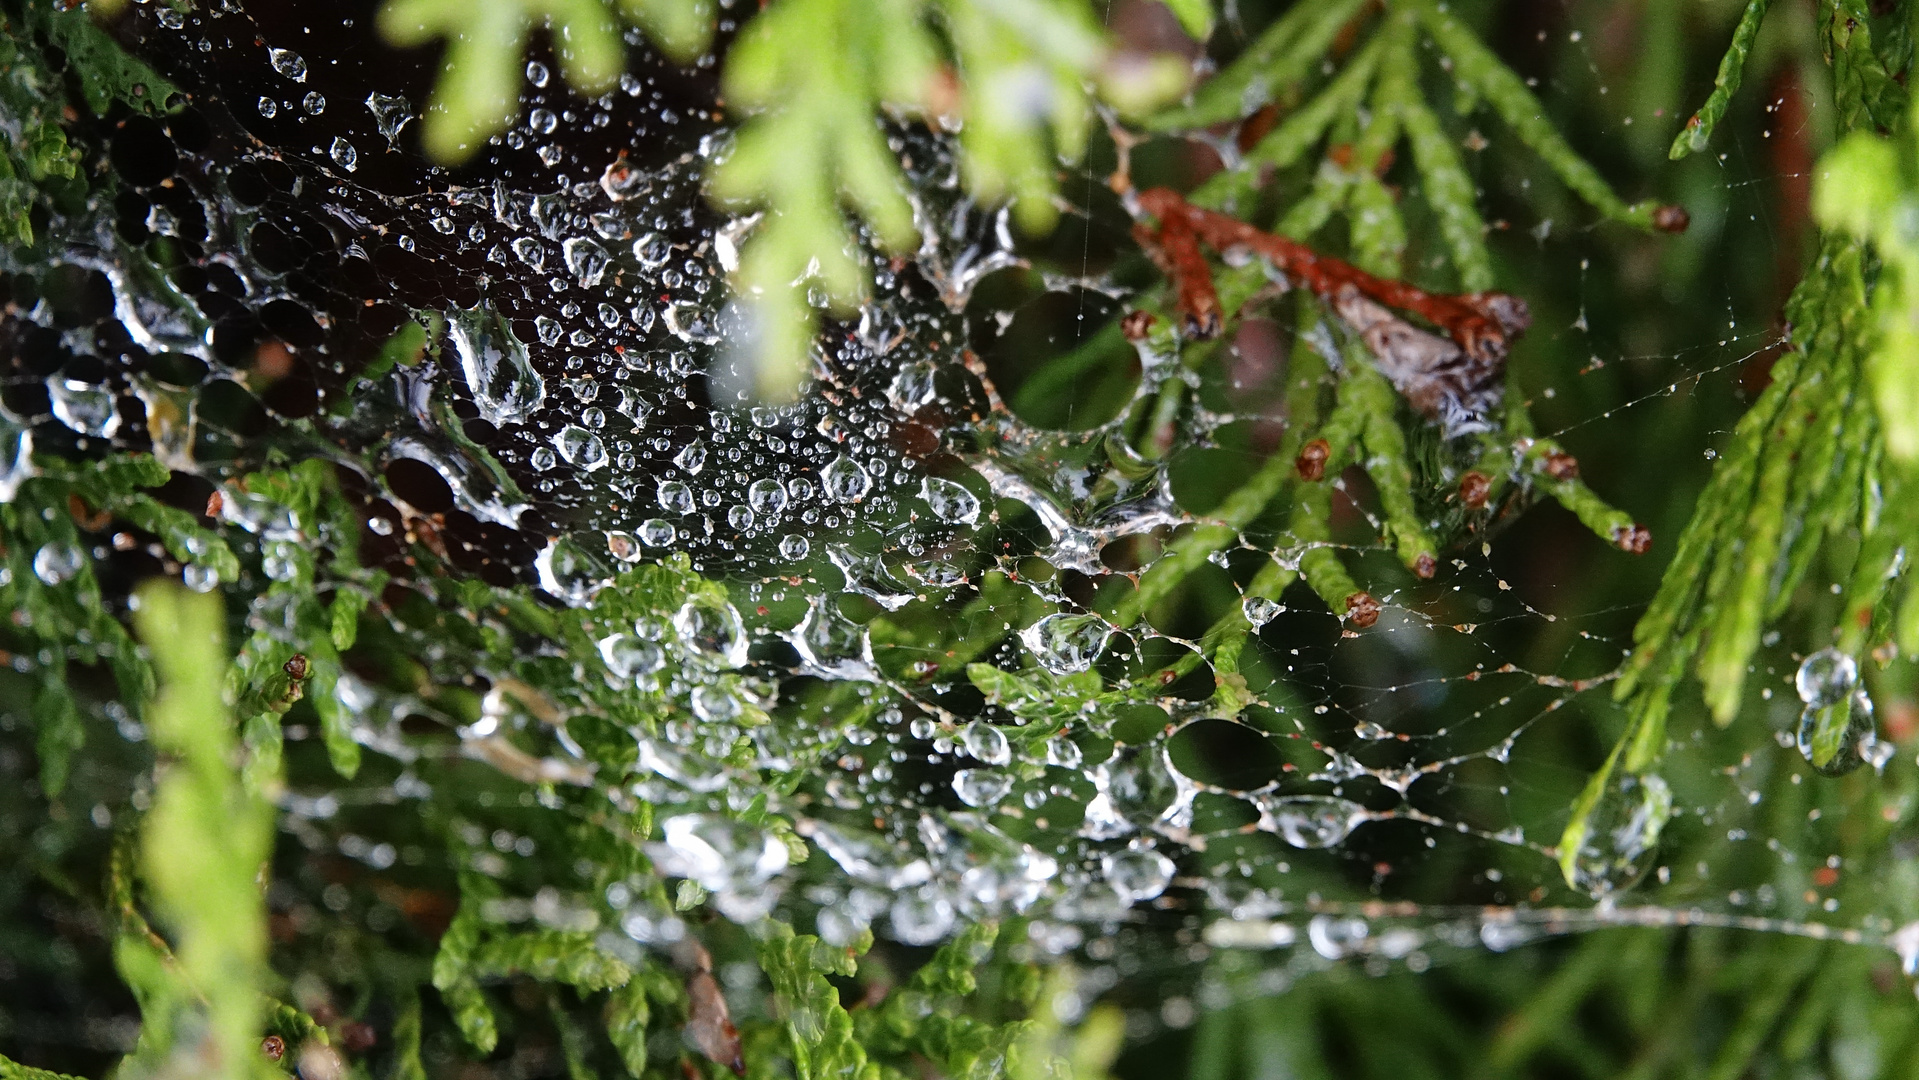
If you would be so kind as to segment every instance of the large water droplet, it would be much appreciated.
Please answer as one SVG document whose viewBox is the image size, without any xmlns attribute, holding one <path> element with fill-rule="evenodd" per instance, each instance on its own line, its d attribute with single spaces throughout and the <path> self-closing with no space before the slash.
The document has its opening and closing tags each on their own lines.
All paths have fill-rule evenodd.
<svg viewBox="0 0 1919 1080">
<path fill-rule="evenodd" d="M 714 893 L 742 893 L 761 887 L 785 869 L 789 860 L 786 846 L 778 838 L 731 819 L 711 814 L 682 814 L 661 822 L 662 841 L 645 845 L 660 874 L 693 880 Z"/>
<path fill-rule="evenodd" d="M 1587 832 L 1572 862 L 1572 883 L 1597 898 L 1629 888 L 1645 874 L 1656 851 L 1661 833 L 1672 813 L 1673 796 L 1666 782 L 1656 774 L 1637 776 L 1621 768 L 1615 772 L 1587 819 Z"/>
<path fill-rule="evenodd" d="M 1818 694 L 1819 704 L 1809 703 L 1802 712 L 1795 736 L 1795 744 L 1807 761 L 1820 773 L 1830 776 L 1843 775 L 1869 762 L 1881 767 L 1892 746 L 1877 739 L 1873 703 L 1862 688 L 1828 702 Z"/>
<path fill-rule="evenodd" d="M 599 283 L 609 263 L 608 253 L 597 241 L 586 237 L 572 237 L 563 242 L 563 254 L 568 269 L 574 274 L 582 288 L 591 288 Z"/>
<path fill-rule="evenodd" d="M 963 803 L 976 808 L 988 808 L 999 802 L 1011 791 L 1014 782 L 1012 777 L 991 768 L 970 768 L 958 770 L 953 776 L 952 787 Z"/>
<path fill-rule="evenodd" d="M 787 503 L 788 497 L 785 487 L 776 480 L 770 479 L 761 479 L 753 482 L 748 488 L 747 495 L 749 505 L 756 514 L 766 517 L 776 517 Z"/>
<path fill-rule="evenodd" d="M 601 438 L 587 429 L 574 425 L 567 425 L 555 438 L 555 444 L 561 455 L 566 461 L 590 472 L 606 465 L 609 456 Z"/>
<path fill-rule="evenodd" d="M 80 570 L 85 558 L 84 554 L 78 547 L 68 544 L 50 543 L 41 547 L 35 554 L 32 565 L 35 575 L 48 586 L 57 586 L 72 578 Z"/>
<path fill-rule="evenodd" d="M 399 133 L 414 117 L 411 103 L 405 96 L 389 95 L 372 92 L 365 101 L 365 105 L 374 116 L 379 131 L 392 146 L 397 146 Z"/>
<path fill-rule="evenodd" d="M 670 513 L 686 514 L 694 511 L 695 503 L 692 487 L 681 481 L 670 480 L 659 483 L 657 490 L 657 500 L 660 508 Z"/>
<path fill-rule="evenodd" d="M 868 884 L 895 891 L 923 884 L 932 877 L 932 868 L 924 858 L 916 858 L 901 862 L 895 849 L 878 836 L 843 829 L 817 822 L 807 822 L 803 832 L 823 851 L 854 879 Z"/>
<path fill-rule="evenodd" d="M 664 655 L 659 646 L 650 640 L 627 633 L 617 633 L 600 640 L 598 648 L 607 666 L 616 676 L 629 679 L 635 676 L 649 674 L 660 669 L 664 662 Z"/>
<path fill-rule="evenodd" d="M 843 502 L 852 502 L 863 498 L 870 489 L 872 482 L 871 477 L 858 461 L 842 453 L 821 470 L 821 480 L 828 498 Z"/>
<path fill-rule="evenodd" d="M 1129 850 L 1106 854 L 1101 861 L 1101 870 L 1106 881 L 1127 904 L 1156 898 L 1164 892 L 1173 877 L 1175 866 L 1171 859 L 1154 850 Z"/>
<path fill-rule="evenodd" d="M 1309 849 L 1327 848 L 1342 842 L 1358 824 L 1366 820 L 1368 815 L 1364 808 L 1348 800 L 1321 796 L 1290 796 L 1286 797 L 1257 797 L 1255 802 L 1260 812 L 1259 829 L 1277 834 L 1294 847 Z"/>
<path fill-rule="evenodd" d="M 307 66 L 303 57 L 293 51 L 281 48 L 270 48 L 269 55 L 272 67 L 283 76 L 298 82 L 304 82 L 307 75 Z"/>
<path fill-rule="evenodd" d="M 972 757 L 988 765 L 1003 765 L 1011 760 L 1010 746 L 1006 736 L 997 726 L 983 721 L 974 721 L 961 732 L 961 744 Z"/>
<path fill-rule="evenodd" d="M 329 150 L 329 157 L 339 166 L 349 172 L 357 171 L 357 150 L 343 137 L 336 136 L 332 141 Z"/>
<path fill-rule="evenodd" d="M 1111 634 L 1111 627 L 1098 615 L 1057 613 L 1045 617 L 1020 632 L 1021 640 L 1044 668 L 1056 675 L 1068 675 L 1089 670 Z"/>
<path fill-rule="evenodd" d="M 964 486 L 954 481 L 936 477 L 927 477 L 922 481 L 921 497 L 928 505 L 939 520 L 950 524 L 971 525 L 976 522 L 981 509 L 979 499 Z"/>
<path fill-rule="evenodd" d="M 955 917 L 954 906 L 942 895 L 927 886 L 900 895 L 895 900 L 889 912 L 894 937 L 907 945 L 930 945 L 942 939 L 952 927 Z"/>
<path fill-rule="evenodd" d="M 674 618 L 675 627 L 698 654 L 720 667 L 737 668 L 746 662 L 748 643 L 741 617 L 733 605 L 722 599 L 709 596 L 696 596 L 686 601 Z"/>
<path fill-rule="evenodd" d="M 62 424 L 79 434 L 110 439 L 119 429 L 120 419 L 111 390 L 97 384 L 55 377 L 46 380 L 53 413 Z"/>
<path fill-rule="evenodd" d="M 1844 701 L 1852 692 L 1858 682 L 1858 667 L 1854 658 L 1835 648 L 1828 647 L 1813 653 L 1805 658 L 1795 674 L 1795 689 L 1802 702 L 1808 706 L 1819 707 L 1834 705 Z"/>
<path fill-rule="evenodd" d="M 455 313 L 449 321 L 449 330 L 468 387 L 480 416 L 496 426 L 525 422 L 545 402 L 545 382 L 531 364 L 526 349 L 497 316 L 479 308 Z"/>
</svg>

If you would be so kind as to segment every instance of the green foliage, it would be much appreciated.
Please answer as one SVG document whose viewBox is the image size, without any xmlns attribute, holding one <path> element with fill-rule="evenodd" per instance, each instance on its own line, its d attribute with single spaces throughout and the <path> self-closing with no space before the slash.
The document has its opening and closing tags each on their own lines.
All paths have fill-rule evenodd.
<svg viewBox="0 0 1919 1080">
<path fill-rule="evenodd" d="M 448 39 L 445 64 L 431 101 L 422 139 L 430 155 L 444 161 L 461 161 L 473 155 L 487 139 L 504 130 L 516 112 L 527 36 L 536 27 L 547 27 L 565 77 L 576 90 L 593 96 L 612 88 L 623 68 L 624 50 L 617 21 L 604 0 L 391 0 L 379 10 L 379 28 L 388 41 L 401 46 L 419 45 L 436 38 Z M 705 51 L 711 32 L 711 0 L 620 0 L 619 12 L 644 27 L 665 53 L 687 61 Z"/>
<path fill-rule="evenodd" d="M 203 1042 L 145 1048 L 203 1060 L 200 1074 L 237 1079 L 264 1071 L 257 1050 L 267 969 L 267 934 L 257 874 L 269 853 L 273 831 L 271 808 L 243 788 L 233 767 L 234 738 L 220 701 L 225 655 L 222 605 L 217 597 L 188 593 L 175 584 L 155 583 L 141 590 L 134 620 L 160 674 L 160 693 L 148 715 L 154 744 L 174 760 L 163 773 L 141 833 L 141 869 L 156 906 L 176 940 L 177 975 L 204 1004 Z M 176 1017 L 164 1021 L 177 1038 L 199 1029 Z M 147 1068 L 163 1069 L 162 1061 L 148 1058 Z"/>
</svg>

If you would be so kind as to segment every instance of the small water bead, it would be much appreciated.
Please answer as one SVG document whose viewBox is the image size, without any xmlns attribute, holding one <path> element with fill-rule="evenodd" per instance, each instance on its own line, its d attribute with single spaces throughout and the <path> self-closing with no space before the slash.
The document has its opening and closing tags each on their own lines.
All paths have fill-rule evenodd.
<svg viewBox="0 0 1919 1080">
<path fill-rule="evenodd" d="M 930 361 L 920 360 L 904 365 L 889 384 L 888 397 L 899 411 L 910 416 L 920 407 L 933 401 L 936 395 L 936 382 L 937 366 Z"/>
<path fill-rule="evenodd" d="M 789 854 L 785 844 L 776 837 L 738 821 L 715 814 L 683 814 L 661 822 L 662 842 L 645 845 L 660 874 L 692 880 L 714 893 L 742 894 L 762 888 L 789 865 Z"/>
<path fill-rule="evenodd" d="M 806 557 L 810 550 L 810 543 L 806 537 L 796 534 L 788 534 L 782 538 L 779 544 L 779 553 L 788 560 L 797 561 Z"/>
<path fill-rule="evenodd" d="M 480 307 L 456 314 L 448 320 L 448 327 L 470 395 L 482 418 L 498 427 L 525 421 L 545 403 L 545 380 L 532 366 L 525 348 L 498 317 Z"/>
<path fill-rule="evenodd" d="M 1011 761 L 1011 750 L 1006 735 L 995 725 L 982 721 L 975 721 L 961 731 L 961 744 L 972 757 L 988 765 L 1002 765 Z"/>
<path fill-rule="evenodd" d="M 345 138 L 336 136 L 332 141 L 329 151 L 329 156 L 335 163 L 349 172 L 357 171 L 357 151 Z M 441 231 L 450 231 L 451 222 L 448 221 L 449 228 Z"/>
<path fill-rule="evenodd" d="M 544 108 L 536 108 L 528 114 L 528 126 L 530 130 L 538 134 L 550 134 L 558 127 L 558 118 L 552 110 Z"/>
<path fill-rule="evenodd" d="M 657 499 L 660 507 L 670 513 L 687 514 L 695 510 L 695 500 L 692 488 L 683 481 L 669 480 L 660 482 L 657 489 Z"/>
<path fill-rule="evenodd" d="M 662 548 L 671 546 L 677 534 L 676 526 L 666 519 L 655 518 L 644 521 L 640 527 L 639 535 L 644 544 L 653 547 Z"/>
<path fill-rule="evenodd" d="M 953 481 L 936 477 L 927 477 L 922 481 L 921 496 L 938 519 L 946 523 L 969 526 L 975 524 L 981 510 L 980 500 L 963 485 Z"/>
<path fill-rule="evenodd" d="M 307 66 L 303 57 L 293 51 L 281 48 L 270 48 L 269 55 L 271 65 L 279 74 L 296 82 L 304 82 L 307 75 Z"/>
<path fill-rule="evenodd" d="M 258 99 L 257 107 L 261 116 L 265 118 L 271 118 L 277 115 L 279 104 L 270 97 L 262 96 Z"/>
<path fill-rule="evenodd" d="M 550 447 L 542 446 L 535 449 L 530 456 L 530 463 L 535 470 L 543 472 L 552 470 L 558 463 L 558 457 Z"/>
<path fill-rule="evenodd" d="M 1069 675 L 1089 670 L 1111 635 L 1111 626 L 1098 615 L 1057 613 L 1045 617 L 1020 632 L 1020 638 L 1042 666 L 1055 675 Z"/>
<path fill-rule="evenodd" d="M 657 671 L 664 665 L 664 653 L 655 642 L 627 633 L 617 633 L 600 640 L 598 647 L 608 669 L 621 678 L 629 679 Z"/>
<path fill-rule="evenodd" d="M 589 472 L 605 466 L 608 460 L 608 454 L 603 441 L 589 430 L 575 425 L 567 425 L 555 438 L 556 447 L 567 462 Z"/>
<path fill-rule="evenodd" d="M 755 517 L 753 511 L 745 505 L 736 504 L 728 509 L 726 520 L 729 526 L 735 530 L 743 532 L 751 528 L 754 523 Z"/>
<path fill-rule="evenodd" d="M 303 110 L 309 115 L 317 116 L 324 112 L 326 103 L 323 95 L 317 91 L 311 91 L 303 96 L 301 103 Z"/>
<path fill-rule="evenodd" d="M 737 668 L 746 662 L 748 642 L 742 619 L 733 605 L 718 597 L 703 595 L 690 598 L 674 616 L 674 625 L 684 639 L 702 656 L 721 667 Z"/>
<path fill-rule="evenodd" d="M 606 420 L 605 411 L 597 407 L 590 407 L 583 411 L 581 418 L 582 425 L 590 429 L 597 430 L 604 428 Z"/>
<path fill-rule="evenodd" d="M 1071 770 L 1078 770 L 1083 764 L 1083 753 L 1078 744 L 1065 737 L 1057 737 L 1048 741 L 1045 746 L 1045 764 Z"/>
<path fill-rule="evenodd" d="M 529 61 L 526 66 L 525 73 L 527 81 L 536 88 L 544 88 L 548 83 L 550 77 L 548 68 L 542 63 L 538 61 Z"/>
<path fill-rule="evenodd" d="M 990 768 L 969 768 L 959 770 L 953 775 L 952 788 L 964 804 L 977 808 L 988 808 L 998 803 L 1011 791 L 1014 781 L 1012 777 Z"/>
<path fill-rule="evenodd" d="M 1176 867 L 1170 858 L 1154 850 L 1142 849 L 1109 853 L 1101 858 L 1101 875 L 1126 904 L 1155 899 L 1170 885 Z"/>
<path fill-rule="evenodd" d="M 520 261 L 537 271 L 543 268 L 545 255 L 544 245 L 538 240 L 528 237 L 520 237 L 512 241 L 510 246 Z M 560 328 L 558 323 L 548 319 L 553 328 L 552 337 L 549 341 L 545 325 L 536 322 L 542 341 L 548 345 L 557 342 L 560 332 Z"/>
<path fill-rule="evenodd" d="M 804 504 L 813 499 L 816 489 L 814 483 L 808 478 L 801 476 L 797 476 L 787 480 L 786 489 L 793 501 Z"/>
<path fill-rule="evenodd" d="M 656 233 L 650 233 L 641 237 L 634 242 L 632 249 L 635 258 L 642 266 L 650 269 L 662 266 L 671 255 L 672 245 L 668 239 Z"/>
<path fill-rule="evenodd" d="M 84 564 L 85 556 L 81 549 L 71 544 L 47 543 L 36 552 L 32 564 L 35 575 L 47 586 L 58 586 L 75 576 Z"/>
</svg>

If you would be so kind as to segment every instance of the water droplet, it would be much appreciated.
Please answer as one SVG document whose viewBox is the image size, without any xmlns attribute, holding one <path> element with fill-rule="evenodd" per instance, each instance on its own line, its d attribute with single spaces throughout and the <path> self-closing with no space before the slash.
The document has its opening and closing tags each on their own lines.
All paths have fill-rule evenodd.
<svg viewBox="0 0 1919 1080">
<path fill-rule="evenodd" d="M 257 107 L 261 116 L 265 118 L 272 118 L 277 114 L 279 106 L 277 102 L 267 96 L 262 96 L 258 99 Z"/>
<path fill-rule="evenodd" d="M 1320 956 L 1329 960 L 1340 960 L 1358 950 L 1369 935 L 1371 929 L 1365 920 L 1357 917 L 1338 917 L 1321 913 L 1308 922 L 1308 941 Z"/>
<path fill-rule="evenodd" d="M 644 173 L 628 164 L 622 153 L 616 160 L 605 169 L 600 180 L 601 188 L 612 202 L 620 202 L 633 197 L 644 189 L 646 177 Z"/>
<path fill-rule="evenodd" d="M 810 543 L 806 537 L 796 534 L 788 534 L 781 539 L 779 546 L 780 554 L 786 559 L 796 561 L 805 558 L 810 549 Z"/>
<path fill-rule="evenodd" d="M 717 328 L 698 305 L 687 302 L 677 302 L 666 305 L 662 316 L 669 331 L 683 341 L 693 344 L 714 344 L 721 340 Z"/>
<path fill-rule="evenodd" d="M 1249 623 L 1257 630 L 1272 620 L 1282 609 L 1281 605 L 1270 599 L 1258 596 L 1247 596 L 1242 599 L 1242 610 Z"/>
<path fill-rule="evenodd" d="M 1045 760 L 1046 764 L 1076 771 L 1083 765 L 1083 753 L 1078 744 L 1065 737 L 1057 737 L 1048 741 L 1045 748 Z"/>
<path fill-rule="evenodd" d="M 1858 668 L 1855 659 L 1835 648 L 1824 648 L 1806 657 L 1795 674 L 1795 689 L 1802 702 L 1809 707 L 1824 707 L 1838 704 L 1846 700 L 1858 683 Z"/>
<path fill-rule="evenodd" d="M 110 439 L 119 430 L 120 422 L 113 393 L 106 387 L 77 380 L 55 377 L 47 380 L 53 415 L 64 425 L 79 434 Z"/>
<path fill-rule="evenodd" d="M 569 424 L 555 438 L 555 443 L 562 457 L 568 462 L 590 472 L 606 465 L 608 458 L 606 447 L 600 438 L 587 429 Z"/>
<path fill-rule="evenodd" d="M 397 146 L 400 131 L 415 117 L 409 100 L 402 96 L 381 94 L 373 91 L 365 101 L 365 105 L 374 116 L 379 131 L 392 146 Z"/>
<path fill-rule="evenodd" d="M 748 641 L 741 617 L 733 605 L 722 599 L 710 596 L 696 596 L 685 602 L 673 619 L 675 627 L 697 653 L 710 662 L 726 668 L 737 668 L 746 662 Z"/>
<path fill-rule="evenodd" d="M 906 945 L 931 945 L 942 939 L 951 928 L 955 920 L 955 911 L 950 901 L 927 886 L 898 895 L 888 912 L 894 937 Z"/>
<path fill-rule="evenodd" d="M 749 505 L 758 514 L 769 517 L 777 516 L 786 504 L 788 496 L 785 487 L 776 480 L 770 479 L 759 479 L 750 485 L 747 492 Z"/>
<path fill-rule="evenodd" d="M 927 477 L 922 481 L 921 497 L 928 505 L 938 519 L 949 524 L 971 525 L 976 522 L 981 509 L 979 499 L 964 486 L 954 481 L 936 477 Z"/>
<path fill-rule="evenodd" d="M 538 61 L 528 61 L 525 70 L 527 81 L 536 88 L 544 88 L 549 82 L 549 69 L 542 63 Z"/>
<path fill-rule="evenodd" d="M 609 256 L 603 247 L 595 240 L 585 237 L 572 237 L 563 242 L 563 253 L 566 264 L 578 280 L 582 288 L 591 288 L 599 283 L 609 262 Z"/>
<path fill-rule="evenodd" d="M 609 552 L 622 562 L 637 562 L 642 558 L 643 554 L 639 543 L 632 534 L 622 531 L 608 531 L 607 540 Z"/>
<path fill-rule="evenodd" d="M 1045 617 L 1020 632 L 1021 640 L 1044 668 L 1056 675 L 1069 675 L 1089 670 L 1111 634 L 1111 627 L 1098 615 L 1057 613 Z"/>
<path fill-rule="evenodd" d="M 336 136 L 332 142 L 328 154 L 335 163 L 350 172 L 357 171 L 357 151 L 345 138 Z"/>
<path fill-rule="evenodd" d="M 536 108 L 529 113 L 528 120 L 528 128 L 536 134 L 551 134 L 558 125 L 558 118 L 550 109 L 542 108 Z"/>
<path fill-rule="evenodd" d="M 774 836 L 737 821 L 714 814 L 686 814 L 670 817 L 661 823 L 662 841 L 644 845 L 660 874 L 696 881 L 711 892 L 742 894 L 760 888 L 787 868 L 789 858 L 786 845 Z"/>
<path fill-rule="evenodd" d="M 1858 689 L 1829 702 L 1816 693 L 1802 712 L 1795 736 L 1796 747 L 1814 769 L 1826 776 L 1843 775 L 1888 751 L 1891 746 L 1877 739 L 1873 704 L 1864 689 Z M 1837 679 L 1814 688 L 1829 691 Z"/>
<path fill-rule="evenodd" d="M 1617 769 L 1587 818 L 1587 831 L 1573 860 L 1572 884 L 1599 899 L 1635 885 L 1649 867 L 1664 828 L 1672 813 L 1673 796 L 1666 782 L 1656 773 L 1638 777 L 1623 769 Z"/>
<path fill-rule="evenodd" d="M 694 712 L 701 720 L 711 723 L 722 722 L 738 716 L 741 711 L 740 701 L 725 688 L 717 686 L 700 686 L 693 691 L 690 701 Z"/>
<path fill-rule="evenodd" d="M 1010 792 L 1014 782 L 1011 777 L 995 770 L 986 768 L 959 769 L 953 776 L 952 785 L 955 792 L 966 805 L 977 808 L 985 808 L 996 804 Z"/>
<path fill-rule="evenodd" d="M 319 91 L 309 91 L 301 100 L 302 109 L 309 115 L 319 115 L 324 112 L 326 102 L 324 97 Z"/>
<path fill-rule="evenodd" d="M 50 543 L 41 547 L 35 554 L 32 565 L 35 575 L 47 586 L 57 586 L 72 578 L 80 569 L 86 556 L 78 547 L 68 544 Z"/>
<path fill-rule="evenodd" d="M 755 518 L 753 511 L 745 505 L 736 504 L 727 509 L 727 524 L 734 530 L 744 532 L 753 526 Z"/>
<path fill-rule="evenodd" d="M 449 321 L 449 329 L 467 385 L 480 416 L 496 426 L 525 422 L 545 401 L 544 380 L 532 366 L 525 347 L 498 318 L 481 308 L 455 313 Z"/>
<path fill-rule="evenodd" d="M 704 442 L 697 439 L 683 448 L 673 459 L 675 465 L 692 475 L 696 475 L 703 470 L 707 455 L 707 448 Z"/>
<path fill-rule="evenodd" d="M 1304 849 L 1328 848 L 1343 841 L 1358 824 L 1366 820 L 1368 816 L 1364 808 L 1348 800 L 1321 796 L 1296 796 L 1280 797 L 1260 796 L 1254 800 L 1260 812 L 1259 829 L 1277 834 L 1292 846 Z"/>
<path fill-rule="evenodd" d="M 804 831 L 810 840 L 856 881 L 893 891 L 910 888 L 927 882 L 932 876 L 932 868 L 923 857 L 900 861 L 892 847 L 879 836 L 809 821 Z"/>
<path fill-rule="evenodd" d="M 829 498 L 842 502 L 854 502 L 863 498 L 872 486 L 872 478 L 858 462 L 843 453 L 836 457 L 821 470 L 821 481 Z"/>
<path fill-rule="evenodd" d="M 938 369 L 932 362 L 921 360 L 904 365 L 889 384 L 888 397 L 901 413 L 911 416 L 922 406 L 934 400 L 936 393 L 936 374 Z"/>
<path fill-rule="evenodd" d="M 664 654 L 656 643 L 631 634 L 617 633 L 600 640 L 598 648 L 608 668 L 617 676 L 626 679 L 655 672 L 663 666 Z"/>
<path fill-rule="evenodd" d="M 1131 904 L 1144 900 L 1150 900 L 1164 892 L 1173 879 L 1173 861 L 1155 850 L 1138 851 L 1115 851 L 1101 858 L 1099 862 L 1100 872 L 1122 901 Z"/>
<path fill-rule="evenodd" d="M 961 744 L 972 757 L 988 765 L 1004 765 L 1011 760 L 1010 746 L 1005 734 L 995 725 L 982 721 L 974 721 L 961 732 Z"/>
<path fill-rule="evenodd" d="M 304 82 L 307 75 L 307 66 L 305 61 L 298 53 L 282 48 L 270 48 L 269 53 L 271 65 L 280 74 L 296 82 Z"/>
<path fill-rule="evenodd" d="M 686 514 L 694 511 L 695 503 L 692 488 L 682 481 L 670 480 L 659 483 L 657 490 L 657 500 L 660 507 L 670 513 Z"/>
<path fill-rule="evenodd" d="M 644 267 L 650 269 L 660 267 L 671 256 L 672 245 L 670 240 L 658 233 L 647 233 L 635 241 L 632 250 L 637 261 Z"/>
<path fill-rule="evenodd" d="M 669 520 L 658 518 L 645 520 L 640 527 L 640 538 L 649 547 L 669 547 L 676 537 L 677 529 Z"/>
</svg>

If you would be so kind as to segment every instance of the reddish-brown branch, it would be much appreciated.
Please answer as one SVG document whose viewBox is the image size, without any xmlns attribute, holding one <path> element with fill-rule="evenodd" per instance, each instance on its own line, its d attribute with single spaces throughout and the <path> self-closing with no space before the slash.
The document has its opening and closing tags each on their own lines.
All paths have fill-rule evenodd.
<svg viewBox="0 0 1919 1080">
<path fill-rule="evenodd" d="M 1411 314 L 1446 332 L 1475 363 L 1494 368 L 1503 362 L 1511 338 L 1530 326 L 1530 315 L 1524 301 L 1508 294 L 1493 292 L 1454 295 L 1429 293 L 1403 281 L 1381 278 L 1287 238 L 1265 232 L 1229 216 L 1192 205 L 1172 189 L 1155 188 L 1138 193 L 1138 208 L 1157 221 L 1157 228 L 1142 224 L 1135 228 L 1135 236 L 1173 282 L 1179 309 L 1190 331 L 1203 336 L 1218 332 L 1222 316 L 1209 268 L 1200 250 L 1201 244 L 1220 252 L 1236 249 L 1249 250 L 1267 259 L 1279 272 L 1330 301 L 1348 286 L 1381 305 Z"/>
</svg>

